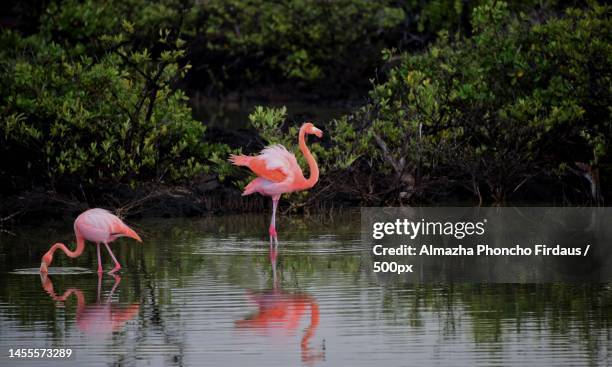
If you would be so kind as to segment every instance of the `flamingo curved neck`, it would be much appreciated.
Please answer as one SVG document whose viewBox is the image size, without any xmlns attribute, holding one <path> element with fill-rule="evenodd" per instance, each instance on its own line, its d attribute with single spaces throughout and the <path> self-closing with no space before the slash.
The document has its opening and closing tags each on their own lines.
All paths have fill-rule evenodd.
<svg viewBox="0 0 612 367">
<path fill-rule="evenodd" d="M 304 183 L 304 188 L 307 189 L 313 187 L 317 182 L 319 178 L 319 171 L 318 166 L 315 160 L 307 146 L 306 147 L 305 136 L 306 132 L 304 127 L 302 127 L 299 132 L 299 147 L 307 162 L 309 167 L 310 175 L 308 179 Z"/>
<path fill-rule="evenodd" d="M 43 262 L 48 266 L 50 265 L 53 259 L 54 252 L 59 249 L 65 253 L 68 257 L 75 258 L 79 256 L 83 253 L 85 246 L 85 241 L 78 231 L 74 234 L 76 234 L 76 240 L 77 244 L 76 249 L 72 251 L 66 247 L 63 243 L 57 243 L 52 246 L 49 250 L 43 257 Z"/>
</svg>

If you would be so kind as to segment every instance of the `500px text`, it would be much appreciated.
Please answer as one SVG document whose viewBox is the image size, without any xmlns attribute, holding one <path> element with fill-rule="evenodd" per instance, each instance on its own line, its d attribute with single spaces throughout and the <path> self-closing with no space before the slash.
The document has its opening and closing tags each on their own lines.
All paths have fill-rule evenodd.
<svg viewBox="0 0 612 367">
<path fill-rule="evenodd" d="M 390 272 L 399 274 L 413 272 L 413 265 L 399 264 L 396 262 L 380 262 L 376 261 L 378 262 L 374 262 L 374 273 L 382 272 L 386 273 Z"/>
</svg>

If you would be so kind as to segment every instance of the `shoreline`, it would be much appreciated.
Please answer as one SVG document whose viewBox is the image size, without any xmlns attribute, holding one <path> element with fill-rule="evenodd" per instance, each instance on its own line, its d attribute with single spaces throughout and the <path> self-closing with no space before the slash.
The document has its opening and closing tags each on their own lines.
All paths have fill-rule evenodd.
<svg viewBox="0 0 612 367">
<path fill-rule="evenodd" d="M 225 215 L 247 213 L 268 213 L 271 209 L 270 199 L 259 194 L 243 196 L 238 188 L 222 184 L 215 178 L 209 177 L 186 185 L 168 185 L 145 183 L 134 187 L 124 184 L 109 186 L 96 190 L 82 191 L 78 194 L 74 191 L 61 192 L 39 188 L 0 198 L 0 231 L 10 227 L 35 223 L 72 220 L 82 212 L 90 208 L 98 207 L 106 209 L 124 219 L 163 218 L 192 218 L 213 215 Z M 548 207 L 596 206 L 591 202 L 581 202 L 523 201 L 507 202 L 501 205 L 490 202 L 480 204 L 476 201 L 450 197 L 443 201 L 415 203 L 406 206 L 419 207 L 441 206 L 458 207 L 522 207 L 527 206 Z M 319 214 L 343 208 L 350 209 L 372 206 L 342 199 L 341 197 L 328 199 L 323 203 L 300 206 L 298 211 L 310 214 Z M 287 214 L 290 210 L 289 200 L 281 200 L 281 210 Z"/>
<path fill-rule="evenodd" d="M 108 209 L 123 218 L 153 218 L 194 217 L 222 213 L 240 213 L 264 210 L 267 204 L 265 198 L 260 196 L 252 196 L 242 197 L 239 190 L 221 185 L 216 181 L 185 186 L 171 186 L 155 184 L 147 184 L 132 188 L 127 185 L 118 185 L 94 192 L 82 193 L 78 195 L 42 189 L 31 190 L 1 198 L 0 213 L 0 228 L 43 221 L 73 219 L 87 208 L 98 207 Z"/>
</svg>

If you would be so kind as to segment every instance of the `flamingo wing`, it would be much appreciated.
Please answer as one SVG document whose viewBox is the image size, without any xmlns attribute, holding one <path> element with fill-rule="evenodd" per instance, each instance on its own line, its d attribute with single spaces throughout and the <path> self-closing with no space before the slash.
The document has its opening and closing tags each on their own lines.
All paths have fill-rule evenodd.
<svg viewBox="0 0 612 367">
<path fill-rule="evenodd" d="M 284 181 L 289 180 L 293 181 L 301 172 L 301 169 L 294 154 L 289 152 L 285 147 L 279 144 L 266 147 L 258 157 L 266 162 L 266 167 L 269 171 L 276 170 L 280 171 L 286 176 Z"/>
<path fill-rule="evenodd" d="M 76 229 L 87 239 L 96 242 L 100 242 L 111 241 L 119 237 L 127 236 L 135 239 L 140 242 L 142 241 L 139 236 L 120 219 L 108 211 L 100 208 L 96 208 L 88 210 L 80 215 L 75 222 Z"/>
<path fill-rule="evenodd" d="M 112 214 L 104 209 L 95 208 L 86 211 L 79 216 L 75 222 L 75 229 L 88 240 L 96 242 L 102 242 L 107 241 L 111 234 Z"/>
<path fill-rule="evenodd" d="M 295 155 L 291 153 L 283 146 L 279 144 L 275 144 L 264 148 L 259 155 L 254 157 L 241 155 L 232 155 L 229 160 L 236 165 L 249 167 L 257 176 L 261 177 L 273 182 L 280 182 L 287 181 L 291 182 L 301 173 L 301 169 L 298 164 Z"/>
<path fill-rule="evenodd" d="M 267 162 L 263 159 L 259 157 L 255 157 L 251 161 L 248 167 L 259 177 L 264 178 L 270 181 L 275 182 L 281 182 L 286 180 L 287 176 L 282 170 L 278 169 L 268 169 Z"/>
</svg>

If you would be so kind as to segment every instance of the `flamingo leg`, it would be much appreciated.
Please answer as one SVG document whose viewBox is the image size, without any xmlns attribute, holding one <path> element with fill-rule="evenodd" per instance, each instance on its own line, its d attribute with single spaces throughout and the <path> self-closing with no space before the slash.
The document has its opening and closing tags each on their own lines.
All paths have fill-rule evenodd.
<svg viewBox="0 0 612 367">
<path fill-rule="evenodd" d="M 276 195 L 272 197 L 273 209 L 269 230 L 271 245 L 273 240 L 275 244 L 278 244 L 277 232 L 275 226 L 275 221 L 277 208 L 279 199 L 280 199 L 280 195 Z"/>
<path fill-rule="evenodd" d="M 98 272 L 98 276 L 97 293 L 97 303 L 100 303 L 101 293 L 101 289 L 103 274 L 100 272 Z M 99 245 L 98 248 L 99 250 Z"/>
<path fill-rule="evenodd" d="M 121 267 L 121 266 L 111 250 L 109 245 L 106 243 L 104 243 L 111 257 L 115 264 L 115 266 L 109 273 L 109 274 L 113 274 L 122 268 Z"/>
<path fill-rule="evenodd" d="M 98 274 L 100 274 L 104 271 L 103 270 L 101 263 L 101 262 L 100 243 L 96 243 L 97 247 L 97 251 L 98 267 L 98 271 L 97 269 Z"/>
</svg>

